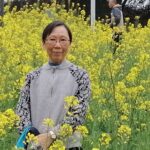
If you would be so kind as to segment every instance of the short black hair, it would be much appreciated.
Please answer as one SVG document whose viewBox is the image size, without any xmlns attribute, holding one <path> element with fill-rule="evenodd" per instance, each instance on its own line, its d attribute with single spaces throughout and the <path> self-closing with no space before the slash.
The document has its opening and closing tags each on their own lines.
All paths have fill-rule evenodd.
<svg viewBox="0 0 150 150">
<path fill-rule="evenodd" d="M 69 37 L 70 43 L 72 42 L 72 33 L 70 29 L 64 22 L 60 21 L 53 21 L 53 22 L 47 25 L 44 30 L 42 36 L 42 40 L 44 44 L 45 42 L 45 41 L 48 35 L 50 35 L 54 29 L 55 28 L 59 26 L 64 26 L 66 29 L 68 33 Z"/>
</svg>

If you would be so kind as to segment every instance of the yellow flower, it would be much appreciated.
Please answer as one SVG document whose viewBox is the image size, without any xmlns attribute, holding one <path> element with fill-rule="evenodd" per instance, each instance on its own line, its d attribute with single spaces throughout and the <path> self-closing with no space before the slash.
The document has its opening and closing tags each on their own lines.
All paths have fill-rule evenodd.
<svg viewBox="0 0 150 150">
<path fill-rule="evenodd" d="M 130 73 L 126 76 L 126 80 L 130 82 L 134 82 L 137 78 L 140 72 L 139 68 L 135 67 L 133 67 L 132 69 L 131 67 Z"/>
<path fill-rule="evenodd" d="M 94 120 L 92 115 L 89 111 L 86 115 L 86 119 L 92 121 Z"/>
<path fill-rule="evenodd" d="M 100 138 L 99 138 L 101 145 L 108 146 L 110 143 L 112 139 L 111 138 L 110 134 L 106 133 L 102 133 Z"/>
<path fill-rule="evenodd" d="M 77 126 L 75 130 L 75 131 L 80 132 L 85 138 L 87 136 L 88 132 L 88 130 L 85 126 L 81 125 L 79 126 Z"/>
<path fill-rule="evenodd" d="M 121 121 L 127 121 L 128 120 L 128 116 L 124 115 L 121 115 L 120 118 Z"/>
<path fill-rule="evenodd" d="M 145 101 L 147 100 L 143 101 L 140 101 L 137 108 L 141 110 L 150 111 L 150 100 Z"/>
<path fill-rule="evenodd" d="M 73 96 L 68 96 L 66 97 L 65 98 L 65 103 L 66 101 L 65 107 L 68 108 L 76 106 L 79 104 L 79 101 L 77 97 Z"/>
<path fill-rule="evenodd" d="M 106 104 L 107 100 L 103 98 L 104 99 L 100 99 L 98 100 L 99 104 L 102 104 L 100 105 L 105 104 Z"/>
<path fill-rule="evenodd" d="M 34 143 L 38 144 L 38 139 L 37 138 L 34 134 L 28 133 L 26 138 L 26 142 L 29 143 Z"/>
<path fill-rule="evenodd" d="M 120 93 L 125 94 L 126 92 L 126 86 L 124 82 L 120 81 L 119 81 L 116 86 L 116 93 L 119 93 L 122 94 Z"/>
<path fill-rule="evenodd" d="M 1 120 L 0 125 L 0 136 L 1 136 L 5 135 L 7 130 L 12 129 L 12 127 L 16 124 L 19 119 L 19 118 L 14 112 L 12 109 L 7 109 L 6 111 L 2 113 L 0 111 L 0 116 Z"/>
<path fill-rule="evenodd" d="M 92 148 L 92 150 L 101 150 L 98 148 Z"/>
<path fill-rule="evenodd" d="M 125 102 L 125 96 L 117 92 L 116 91 L 115 96 L 117 103 L 121 104 Z"/>
<path fill-rule="evenodd" d="M 65 146 L 63 142 L 63 141 L 56 139 L 58 140 L 54 141 L 54 143 L 50 146 L 49 150 L 65 150 Z"/>
<path fill-rule="evenodd" d="M 127 143 L 127 142 L 129 139 L 131 135 L 131 128 L 127 125 L 121 125 L 118 129 L 117 133 L 118 137 L 120 137 L 123 142 L 126 143 Z"/>
<path fill-rule="evenodd" d="M 123 103 L 119 105 L 119 112 L 124 113 L 122 114 L 128 115 L 130 112 L 131 105 L 128 103 Z"/>
<path fill-rule="evenodd" d="M 131 87 L 126 89 L 128 95 L 130 99 L 134 99 L 137 98 L 138 95 L 142 92 L 144 92 L 145 88 L 141 85 L 139 86 Z"/>
<path fill-rule="evenodd" d="M 134 16 L 136 17 L 134 18 L 138 20 L 140 17 L 138 16 Z"/>
<path fill-rule="evenodd" d="M 68 137 L 72 135 L 73 131 L 72 127 L 68 124 L 63 124 L 60 128 L 59 133 L 60 137 L 64 138 Z"/>
<path fill-rule="evenodd" d="M 102 120 L 105 121 L 111 117 L 111 112 L 108 110 L 103 110 L 102 113 Z"/>
<path fill-rule="evenodd" d="M 43 121 L 43 124 L 47 126 L 48 127 L 53 127 L 54 125 L 54 124 L 53 120 L 49 118 L 45 118 Z"/>
<path fill-rule="evenodd" d="M 127 22 L 131 19 L 128 17 L 126 17 L 125 20 Z"/>
</svg>

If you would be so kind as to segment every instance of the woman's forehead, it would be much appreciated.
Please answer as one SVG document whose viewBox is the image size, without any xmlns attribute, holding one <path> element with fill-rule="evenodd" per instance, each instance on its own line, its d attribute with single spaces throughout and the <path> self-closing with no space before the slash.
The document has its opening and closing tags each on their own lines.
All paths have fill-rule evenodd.
<svg viewBox="0 0 150 150">
<path fill-rule="evenodd" d="M 59 27 L 55 27 L 51 33 L 50 35 L 54 35 L 63 36 L 69 36 L 68 33 L 67 29 L 63 26 L 57 26 Z"/>
</svg>

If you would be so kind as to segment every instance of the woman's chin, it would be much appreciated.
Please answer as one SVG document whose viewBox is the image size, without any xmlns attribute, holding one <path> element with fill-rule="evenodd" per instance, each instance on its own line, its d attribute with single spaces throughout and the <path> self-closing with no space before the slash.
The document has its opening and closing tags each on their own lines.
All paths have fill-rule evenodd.
<svg viewBox="0 0 150 150">
<path fill-rule="evenodd" d="M 62 63 L 64 59 L 58 57 L 56 58 L 51 59 L 52 62 L 56 64 L 58 64 Z"/>
</svg>

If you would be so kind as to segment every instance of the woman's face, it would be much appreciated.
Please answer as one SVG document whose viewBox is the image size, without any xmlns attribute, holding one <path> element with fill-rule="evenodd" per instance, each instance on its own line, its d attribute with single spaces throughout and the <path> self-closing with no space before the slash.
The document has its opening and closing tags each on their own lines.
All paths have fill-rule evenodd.
<svg viewBox="0 0 150 150">
<path fill-rule="evenodd" d="M 63 26 L 57 26 L 59 27 L 55 27 L 51 34 L 47 36 L 47 37 L 44 43 L 43 44 L 44 49 L 47 51 L 48 56 L 50 60 L 54 63 L 60 64 L 66 57 L 67 54 L 69 50 L 70 45 L 70 41 L 67 29 Z"/>
<path fill-rule="evenodd" d="M 114 0 L 109 0 L 108 3 L 109 8 L 112 8 L 115 4 L 114 5 Z"/>
</svg>

